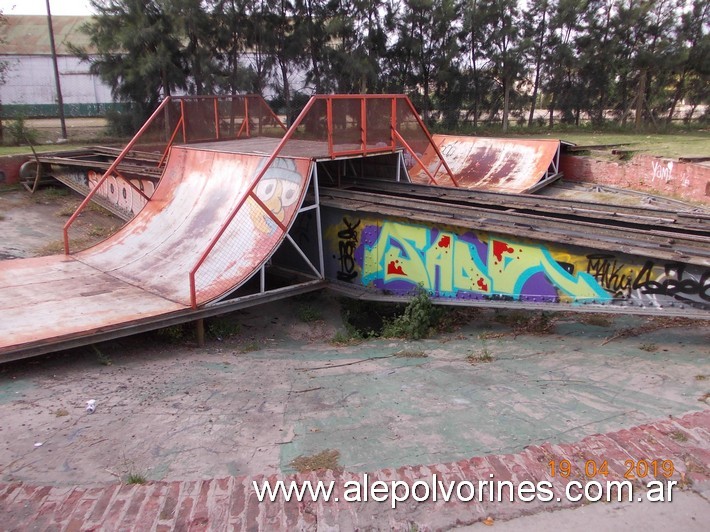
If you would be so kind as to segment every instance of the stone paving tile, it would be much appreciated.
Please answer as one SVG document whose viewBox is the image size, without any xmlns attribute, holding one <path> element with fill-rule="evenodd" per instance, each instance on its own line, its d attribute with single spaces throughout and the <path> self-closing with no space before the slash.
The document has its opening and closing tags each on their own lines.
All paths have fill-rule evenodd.
<svg viewBox="0 0 710 532">
<path fill-rule="evenodd" d="M 553 482 L 553 495 L 563 500 L 555 503 L 509 501 L 504 487 L 505 502 L 491 502 L 487 489 L 482 500 L 460 501 L 425 500 L 420 502 L 410 499 L 391 508 L 392 500 L 349 502 L 343 500 L 347 487 L 364 480 L 364 475 L 339 471 L 299 474 L 148 483 L 144 485 L 115 484 L 97 488 L 37 486 L 20 483 L 0 483 L 0 504 L 4 530 L 191 530 L 222 530 L 230 527 L 243 530 L 353 530 L 367 528 L 406 530 L 415 524 L 419 530 L 440 530 L 493 518 L 509 518 L 534 513 L 550 507 L 572 507 L 575 503 L 564 500 L 564 487 L 568 482 L 585 480 L 584 467 L 597 467 L 606 460 L 610 480 L 623 478 L 628 469 L 627 460 L 673 460 L 675 468 L 672 478 L 684 489 L 710 481 L 710 409 L 611 433 L 589 436 L 577 443 L 532 445 L 519 454 L 491 455 L 448 463 L 382 469 L 368 473 L 368 484 L 403 481 L 421 498 L 431 486 L 433 474 L 443 487 L 466 480 L 478 489 L 478 481 L 508 480 L 517 485 L 524 480 Z M 303 482 L 335 481 L 334 495 L 339 502 L 282 500 L 259 503 L 252 481 L 260 485 L 265 481 Z M 569 460 L 572 467 L 570 478 L 552 477 L 549 461 Z M 634 486 L 641 486 L 646 478 L 634 480 Z M 465 486 L 460 493 L 466 498 L 470 492 Z"/>
</svg>

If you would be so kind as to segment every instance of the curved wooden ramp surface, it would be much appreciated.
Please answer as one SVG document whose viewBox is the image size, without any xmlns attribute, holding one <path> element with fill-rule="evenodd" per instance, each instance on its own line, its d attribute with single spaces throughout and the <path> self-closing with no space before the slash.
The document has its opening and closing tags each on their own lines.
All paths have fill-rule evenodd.
<svg viewBox="0 0 710 532">
<path fill-rule="evenodd" d="M 219 238 L 195 276 L 196 301 L 199 306 L 220 298 L 236 289 L 264 264 L 279 246 L 298 211 L 308 186 L 311 160 L 285 157 L 276 159 L 259 181 L 255 182 L 268 157 L 174 146 L 160 183 L 151 200 L 133 220 L 104 242 L 78 254 L 0 261 L 0 356 L 24 346 L 55 342 L 120 326 L 124 327 L 148 318 L 186 310 L 191 307 L 190 273 L 215 238 Z"/>
<path fill-rule="evenodd" d="M 557 172 L 560 141 L 544 139 L 538 140 L 472 137 L 434 134 L 433 139 L 454 175 L 458 187 L 471 189 L 510 193 L 525 193 L 536 189 L 541 182 Z M 415 167 L 410 172 L 411 181 L 425 184 L 429 181 L 420 168 Z M 428 165 L 436 164 L 436 153 L 429 148 L 421 160 Z M 453 186 L 449 178 L 445 177 L 439 184 L 443 186 Z"/>
</svg>

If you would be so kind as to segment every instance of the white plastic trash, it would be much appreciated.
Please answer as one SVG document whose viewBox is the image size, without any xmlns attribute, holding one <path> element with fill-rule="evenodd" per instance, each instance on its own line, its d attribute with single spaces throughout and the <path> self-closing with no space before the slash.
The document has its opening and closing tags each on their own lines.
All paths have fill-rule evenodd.
<svg viewBox="0 0 710 532">
<path fill-rule="evenodd" d="M 86 401 L 86 412 L 89 413 L 93 413 L 95 410 L 96 405 L 96 401 L 93 399 Z"/>
</svg>

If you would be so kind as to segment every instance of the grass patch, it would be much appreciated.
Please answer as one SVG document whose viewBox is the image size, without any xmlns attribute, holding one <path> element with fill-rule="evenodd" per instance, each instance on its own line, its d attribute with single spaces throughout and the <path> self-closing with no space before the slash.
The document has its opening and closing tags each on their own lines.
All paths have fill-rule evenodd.
<svg viewBox="0 0 710 532">
<path fill-rule="evenodd" d="M 613 319 L 610 315 L 602 314 L 584 314 L 579 316 L 579 322 L 589 325 L 601 327 L 610 327 L 614 323 Z"/>
<path fill-rule="evenodd" d="M 420 350 L 410 350 L 407 349 L 394 353 L 394 358 L 427 358 L 428 356 L 424 351 Z"/>
<path fill-rule="evenodd" d="M 94 202 L 95 201 L 91 201 L 86 205 L 85 210 L 109 217 L 113 217 L 115 215 L 100 205 Z"/>
<path fill-rule="evenodd" d="M 109 236 L 115 231 L 116 227 L 104 227 L 93 225 L 91 225 L 87 233 L 90 237 L 95 238 L 104 238 Z"/>
<path fill-rule="evenodd" d="M 483 348 L 482 350 L 472 353 L 468 354 L 466 357 L 466 361 L 473 365 L 481 363 L 491 363 L 494 359 L 487 348 Z"/>
<path fill-rule="evenodd" d="M 77 205 L 65 205 L 58 211 L 57 212 L 57 216 L 62 217 L 71 217 L 74 213 L 76 211 Z"/>
<path fill-rule="evenodd" d="M 55 187 L 51 186 L 41 190 L 40 194 L 36 197 L 41 198 L 48 200 L 53 200 L 57 199 L 64 198 L 70 195 L 69 189 L 62 187 Z"/>
<path fill-rule="evenodd" d="M 306 473 L 311 471 L 324 470 L 337 470 L 341 468 L 338 462 L 340 456 L 340 452 L 336 450 L 325 450 L 314 455 L 308 456 L 300 456 L 291 461 L 290 466 L 300 473 Z"/>
<path fill-rule="evenodd" d="M 387 338 L 403 338 L 411 340 L 418 340 L 427 337 L 439 325 L 443 313 L 441 308 L 435 306 L 432 302 L 427 293 L 422 290 L 406 306 L 403 313 L 391 319 L 385 321 L 380 335 Z"/>
<path fill-rule="evenodd" d="M 147 479 L 145 475 L 135 472 L 129 472 L 126 477 L 126 484 L 132 485 L 136 484 L 141 485 L 147 483 Z"/>
<path fill-rule="evenodd" d="M 322 314 L 320 310 L 314 306 L 305 302 L 304 304 L 299 304 L 296 309 L 296 317 L 301 321 L 305 323 L 309 323 L 321 320 L 322 318 Z"/>
<path fill-rule="evenodd" d="M 237 335 L 241 332 L 241 325 L 224 316 L 220 318 L 215 318 L 207 320 L 206 329 L 209 335 L 218 341 L 222 341 Z"/>
<path fill-rule="evenodd" d="M 251 341 L 241 346 L 239 352 L 243 354 L 244 353 L 259 351 L 261 348 L 260 344 L 256 341 Z"/>
<path fill-rule="evenodd" d="M 650 353 L 651 352 L 655 352 L 659 349 L 658 348 L 657 344 L 653 343 L 644 343 L 639 346 L 639 349 Z"/>
<path fill-rule="evenodd" d="M 704 381 L 708 379 L 708 375 L 700 374 L 694 377 L 696 381 Z"/>
<path fill-rule="evenodd" d="M 55 416 L 58 417 L 65 417 L 69 415 L 69 411 L 64 408 L 58 408 L 54 413 Z"/>
<path fill-rule="evenodd" d="M 498 322 L 507 325 L 512 329 L 515 336 L 523 334 L 532 335 L 545 335 L 554 333 L 555 320 L 550 313 L 544 312 L 523 311 L 514 310 L 516 311 L 502 312 L 497 313 L 494 319 Z"/>
<path fill-rule="evenodd" d="M 111 358 L 100 350 L 99 348 L 92 344 L 92 348 L 95 353 L 97 357 L 97 361 L 102 365 L 106 366 L 110 366 L 114 363 Z"/>
<path fill-rule="evenodd" d="M 680 442 L 686 442 L 688 439 L 687 435 L 683 432 L 678 430 L 671 432 L 669 436 L 675 441 Z"/>
<path fill-rule="evenodd" d="M 158 329 L 155 332 L 158 337 L 171 343 L 179 343 L 183 341 L 186 337 L 186 335 L 183 324 L 175 325 Z"/>
<path fill-rule="evenodd" d="M 350 345 L 360 343 L 364 339 L 358 332 L 351 328 L 347 328 L 344 330 L 338 330 L 330 341 L 330 343 L 337 346 Z"/>
</svg>

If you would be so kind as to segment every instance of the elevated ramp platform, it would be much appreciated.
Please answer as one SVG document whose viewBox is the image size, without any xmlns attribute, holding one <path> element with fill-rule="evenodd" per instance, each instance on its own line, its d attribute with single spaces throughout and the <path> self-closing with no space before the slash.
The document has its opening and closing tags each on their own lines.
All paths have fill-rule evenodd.
<svg viewBox="0 0 710 532">
<path fill-rule="evenodd" d="M 457 136 L 434 134 L 432 139 L 451 170 L 455 183 L 445 175 L 439 185 L 454 186 L 468 189 L 516 194 L 533 192 L 553 182 L 561 176 L 559 172 L 560 140 L 538 140 Z M 422 161 L 430 170 L 438 164 L 438 154 L 430 147 L 422 157 Z M 416 183 L 429 183 L 428 177 L 418 166 L 410 171 L 411 180 Z"/>
<path fill-rule="evenodd" d="M 274 160 L 257 184 L 256 179 L 266 163 L 266 156 L 206 151 L 198 148 L 175 146 L 171 151 L 163 176 L 152 198 L 138 215 L 115 234 L 98 245 L 76 254 L 0 262 L 0 356 L 19 348 L 63 341 L 79 336 L 85 336 L 190 309 L 218 300 L 236 289 L 256 272 L 271 256 L 284 238 L 300 207 L 309 183 L 310 159 L 281 157 Z M 190 274 L 194 269 L 193 284 Z"/>
</svg>

